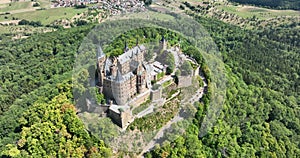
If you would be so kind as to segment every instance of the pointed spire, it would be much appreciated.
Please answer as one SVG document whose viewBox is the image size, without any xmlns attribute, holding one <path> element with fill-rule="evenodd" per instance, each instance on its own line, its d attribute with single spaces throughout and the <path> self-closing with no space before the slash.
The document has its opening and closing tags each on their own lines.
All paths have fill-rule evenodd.
<svg viewBox="0 0 300 158">
<path fill-rule="evenodd" d="M 164 36 L 165 35 L 162 35 L 162 39 L 160 41 L 160 45 L 162 50 L 166 50 L 167 46 L 167 42 Z"/>
<path fill-rule="evenodd" d="M 122 82 L 123 81 L 123 77 L 121 71 L 120 72 L 121 68 L 121 65 L 118 61 L 116 67 L 117 65 L 117 70 L 116 79 L 115 77 L 116 82 Z"/>
<path fill-rule="evenodd" d="M 115 80 L 117 82 L 122 82 L 123 81 L 123 77 L 119 69 L 118 68 L 117 73 Z"/>
<path fill-rule="evenodd" d="M 143 66 L 142 62 L 138 62 L 137 73 L 137 75 L 142 75 L 142 74 L 145 70 L 144 66 Z"/>
<path fill-rule="evenodd" d="M 127 43 L 127 41 L 125 41 L 124 52 L 124 53 L 128 51 L 129 49 Z"/>
<path fill-rule="evenodd" d="M 104 57 L 105 55 L 102 50 L 101 46 L 99 45 L 97 45 L 97 57 L 98 59 Z"/>
<path fill-rule="evenodd" d="M 139 44 L 139 40 L 137 36 L 136 41 L 136 46 L 140 45 Z"/>
<path fill-rule="evenodd" d="M 161 42 L 165 42 L 166 41 L 164 35 L 162 35 L 162 37 Z"/>
<path fill-rule="evenodd" d="M 112 64 L 112 62 L 110 58 L 106 58 L 105 63 L 104 70 L 105 68 L 105 73 L 108 74 L 106 73 L 110 71 L 110 67 Z"/>
<path fill-rule="evenodd" d="M 120 70 L 122 66 L 121 65 L 120 61 L 117 59 L 115 60 L 117 60 L 116 63 L 117 68 Z"/>
</svg>

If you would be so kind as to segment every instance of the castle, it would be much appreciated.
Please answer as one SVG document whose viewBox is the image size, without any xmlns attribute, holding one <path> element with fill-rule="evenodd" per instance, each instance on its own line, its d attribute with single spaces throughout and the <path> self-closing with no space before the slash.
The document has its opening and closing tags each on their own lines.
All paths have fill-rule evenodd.
<svg viewBox="0 0 300 158">
<path fill-rule="evenodd" d="M 151 79 L 153 78 L 152 67 L 145 62 L 144 56 L 146 52 L 145 46 L 139 45 L 137 39 L 136 46 L 131 49 L 130 50 L 125 42 L 124 53 L 116 57 L 106 57 L 101 48 L 102 47 L 98 47 L 97 54 L 97 82 L 98 82 L 97 86 L 100 87 L 100 92 L 104 94 L 106 100 L 118 105 L 124 105 L 137 95 L 143 93 L 147 91 L 151 88 Z M 160 49 L 166 49 L 166 41 L 163 36 L 160 46 Z"/>
<path fill-rule="evenodd" d="M 144 61 L 144 55 L 146 48 L 142 45 L 140 46 L 138 45 L 131 49 L 129 49 L 126 45 L 124 49 L 124 53 L 117 57 L 110 58 L 105 56 L 100 47 L 98 53 L 98 58 L 97 73 L 98 85 L 100 88 L 100 90 L 104 95 L 107 100 L 111 101 L 115 104 L 120 105 L 125 105 L 129 101 L 135 96 L 144 92 L 150 88 L 150 81 L 148 77 L 147 69 L 148 69 Z"/>
<path fill-rule="evenodd" d="M 162 87 L 158 87 L 154 88 L 150 81 L 155 81 L 160 80 L 159 74 L 166 74 L 167 65 L 155 60 L 146 63 L 145 56 L 147 51 L 144 45 L 139 45 L 137 40 L 136 44 L 133 48 L 129 49 L 126 43 L 122 54 L 114 57 L 109 57 L 104 54 L 100 46 L 97 49 L 97 61 L 96 80 L 96 84 L 99 89 L 100 93 L 104 94 L 106 100 L 106 104 L 100 106 L 100 114 L 109 116 L 113 121 L 123 129 L 127 127 L 135 118 L 132 114 L 132 110 L 149 99 L 153 102 L 158 101 L 162 99 Z M 191 85 L 191 76 L 184 77 L 180 77 L 178 85 L 179 88 Z M 161 50 L 167 50 L 167 42 L 164 37 L 161 38 L 158 52 L 164 52 Z M 178 56 L 178 64 L 184 60 Z M 169 80 L 172 79 L 171 75 L 168 75 Z M 166 79 L 162 82 L 168 81 Z"/>
</svg>

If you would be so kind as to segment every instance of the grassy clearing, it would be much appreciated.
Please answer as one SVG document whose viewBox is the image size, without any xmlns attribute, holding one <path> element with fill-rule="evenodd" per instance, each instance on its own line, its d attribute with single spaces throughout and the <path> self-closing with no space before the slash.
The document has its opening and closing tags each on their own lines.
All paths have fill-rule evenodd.
<svg viewBox="0 0 300 158">
<path fill-rule="evenodd" d="M 167 82 L 162 83 L 162 87 L 165 88 L 169 86 L 172 82 L 170 79 L 169 81 L 165 81 Z"/>
<path fill-rule="evenodd" d="M 132 130 L 137 129 L 144 132 L 147 132 L 159 129 L 174 117 L 179 111 L 179 105 L 180 103 L 178 99 L 176 98 L 166 103 L 161 107 L 159 108 L 157 112 L 144 116 L 145 117 L 135 119 L 133 123 L 129 125 L 129 127 L 128 129 Z"/>
<path fill-rule="evenodd" d="M 0 36 L 2 34 L 6 34 L 11 33 L 11 29 L 10 28 L 6 26 L 1 26 L 0 24 Z"/>
<path fill-rule="evenodd" d="M 174 20 L 174 17 L 173 17 L 169 15 L 156 12 L 148 11 L 147 12 L 135 13 L 128 14 L 129 17 L 130 16 L 132 18 L 149 19 L 147 18 L 152 19 L 157 19 L 158 16 L 160 20 L 164 20 L 168 21 L 170 20 Z M 126 17 L 127 15 L 123 16 Z"/>
<path fill-rule="evenodd" d="M 147 101 L 143 103 L 137 107 L 132 110 L 132 114 L 135 115 L 141 112 L 147 108 L 148 108 L 148 107 L 151 102 L 151 100 L 147 100 Z"/>
<path fill-rule="evenodd" d="M 87 10 L 87 8 L 82 9 L 66 8 L 51 8 L 53 9 L 40 10 L 27 12 L 21 13 L 12 14 L 8 15 L 1 15 L 0 17 L 0 21 L 4 21 L 11 20 L 14 16 L 14 18 L 30 20 L 31 21 L 39 21 L 43 24 L 49 24 L 54 21 L 60 19 L 70 19 L 76 15 L 76 14 L 81 13 Z M 4 17 L 6 16 L 7 18 Z"/>
<path fill-rule="evenodd" d="M 273 18 L 279 16 L 299 16 L 300 12 L 299 11 L 287 10 L 277 10 L 262 8 L 250 6 L 240 6 L 226 5 L 217 6 L 219 7 L 217 8 L 220 9 L 230 13 L 232 13 L 244 18 L 250 18 L 254 16 L 255 16 L 260 19 L 266 19 Z"/>
<path fill-rule="evenodd" d="M 30 9 L 34 8 L 32 6 L 32 2 L 30 1 L 20 1 L 22 2 L 17 2 L 2 4 L 0 6 L 0 12 L 7 12 L 23 9 Z"/>
<path fill-rule="evenodd" d="M 51 6 L 51 2 L 48 0 L 38 0 L 39 4 L 40 2 L 40 7 L 43 8 L 50 8 Z"/>
</svg>

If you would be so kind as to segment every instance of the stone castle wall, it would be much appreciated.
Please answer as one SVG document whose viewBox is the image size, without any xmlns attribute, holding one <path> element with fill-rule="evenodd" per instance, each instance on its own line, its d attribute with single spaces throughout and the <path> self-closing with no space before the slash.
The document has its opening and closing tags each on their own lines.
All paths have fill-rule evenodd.
<svg viewBox="0 0 300 158">
<path fill-rule="evenodd" d="M 116 112 L 112 110 L 109 110 L 108 115 L 113 121 L 115 123 L 119 126 L 123 128 L 122 125 L 122 121 L 121 114 Z"/>
<path fill-rule="evenodd" d="M 150 91 L 148 91 L 144 93 L 133 99 L 129 104 L 134 108 L 138 106 L 144 102 L 147 101 L 150 95 Z"/>
<path fill-rule="evenodd" d="M 150 94 L 150 98 L 152 101 L 156 101 L 161 99 L 162 97 L 162 88 L 160 88 L 156 90 L 152 90 Z"/>
</svg>

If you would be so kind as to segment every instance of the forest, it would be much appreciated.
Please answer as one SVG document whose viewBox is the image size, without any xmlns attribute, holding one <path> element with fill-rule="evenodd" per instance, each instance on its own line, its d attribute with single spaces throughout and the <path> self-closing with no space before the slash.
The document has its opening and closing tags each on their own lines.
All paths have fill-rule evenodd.
<svg viewBox="0 0 300 158">
<path fill-rule="evenodd" d="M 38 157 L 52 153 L 58 153 L 59 149 L 52 148 L 49 146 L 45 146 L 45 142 L 52 140 L 60 141 L 63 143 L 69 142 L 69 149 L 62 149 L 61 156 L 66 157 L 77 157 L 70 155 L 75 149 L 79 150 L 84 149 L 76 154 L 87 155 L 92 148 L 95 152 L 101 147 L 101 143 L 95 139 L 88 133 L 79 119 L 75 120 L 71 117 L 76 117 L 75 113 L 71 111 L 67 113 L 61 112 L 61 116 L 54 113 L 64 106 L 60 103 L 66 103 L 68 109 L 75 108 L 68 101 L 72 100 L 72 88 L 71 73 L 76 52 L 81 41 L 86 35 L 92 26 L 81 28 L 77 28 L 39 35 L 36 35 L 30 38 L 22 40 L 3 42 L 0 44 L 1 50 L 1 60 L 0 101 L 1 106 L 0 115 L 0 152 L 2 156 L 12 156 L 12 154 L 21 154 L 22 156 L 31 155 L 39 149 L 40 153 L 35 153 Z M 44 132 L 34 130 L 34 128 L 40 128 L 43 123 L 49 125 L 44 128 L 45 132 L 50 129 L 58 128 L 64 128 L 64 133 L 68 139 L 64 140 L 60 140 L 60 137 L 54 136 L 45 137 L 45 141 L 38 145 L 36 142 L 25 142 L 24 140 L 32 139 L 30 133 L 36 136 L 41 135 L 33 132 Z M 46 110 L 52 119 L 46 119 L 41 122 L 30 121 L 29 118 L 34 117 L 42 118 Z M 68 131 L 75 126 L 82 131 Z M 53 106 L 53 113 L 47 109 L 51 103 Z M 72 122 L 77 121 L 71 127 L 68 122 Z M 53 100 L 55 98 L 62 98 L 61 101 Z M 60 119 L 60 125 L 57 125 L 57 119 Z M 94 148 L 92 144 L 100 145 Z M 14 144 L 17 141 L 22 144 Z M 82 144 L 77 146 L 73 143 Z M 62 144 L 63 147 L 68 144 Z M 23 140 L 25 144 L 21 143 Z"/>
<path fill-rule="evenodd" d="M 199 139 L 199 124 L 201 124 L 201 115 L 203 115 L 203 110 L 199 109 L 195 117 L 198 126 L 191 127 L 190 131 L 183 136 L 179 136 L 177 140 L 173 142 L 167 142 L 150 153 L 146 154 L 146 157 L 172 157 L 176 156 L 193 157 L 299 157 L 300 152 L 299 131 L 299 99 L 299 48 L 289 42 L 293 36 L 292 35 L 281 39 L 285 44 L 276 41 L 277 35 L 272 33 L 260 34 L 260 31 L 241 30 L 239 27 L 227 24 L 213 19 L 209 19 L 195 15 L 191 15 L 208 30 L 214 39 L 223 55 L 224 61 L 226 64 L 228 80 L 226 101 L 217 124 L 209 133 Z"/>
<path fill-rule="evenodd" d="M 277 9 L 289 9 L 300 10 L 300 1 L 296 0 L 230 0 L 228 1 L 235 2 L 243 4 L 250 4 L 259 6 L 272 8 Z"/>
<path fill-rule="evenodd" d="M 198 109 L 192 124 L 186 129 L 186 133 L 177 137 L 175 141 L 167 141 L 144 156 L 147 157 L 300 157 L 300 110 L 299 106 L 300 88 L 300 56 L 299 43 L 295 42 L 297 30 L 293 31 L 277 30 L 280 34 L 269 30 L 246 30 L 220 21 L 191 14 L 191 16 L 206 28 L 217 45 L 225 62 L 227 81 L 226 100 L 216 124 L 206 135 L 199 137 L 199 130 L 211 98 L 207 94 L 197 105 Z M 75 114 L 73 102 L 71 74 L 76 52 L 81 42 L 94 25 L 87 25 L 79 27 L 59 30 L 55 32 L 35 35 L 27 39 L 3 42 L 0 43 L 0 149 L 0 157 L 42 157 L 48 155 L 55 157 L 107 157 L 112 156 L 112 150 L 97 137 L 93 135 L 86 130 L 83 123 Z"/>
</svg>

